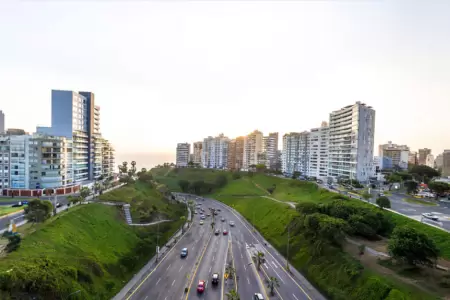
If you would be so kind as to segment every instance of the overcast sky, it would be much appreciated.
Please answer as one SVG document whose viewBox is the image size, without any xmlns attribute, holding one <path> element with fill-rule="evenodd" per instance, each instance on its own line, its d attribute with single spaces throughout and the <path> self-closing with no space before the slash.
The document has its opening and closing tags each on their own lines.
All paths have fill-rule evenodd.
<svg viewBox="0 0 450 300">
<path fill-rule="evenodd" d="M 7 126 L 34 131 L 36 125 L 50 125 L 50 89 L 82 90 L 95 92 L 97 104 L 101 106 L 101 125 L 103 135 L 112 141 L 119 152 L 174 152 L 177 142 L 190 142 L 223 132 L 230 137 L 247 134 L 253 130 L 288 132 L 309 130 L 328 118 L 330 112 L 360 100 L 376 108 L 376 144 L 390 141 L 408 145 L 414 149 L 428 147 L 436 154 L 450 148 L 450 1 L 329 1 L 249 2 L 227 1 L 218 2 L 146 1 L 74 1 L 1 1 L 0 9 L 0 109 L 6 113 Z"/>
</svg>

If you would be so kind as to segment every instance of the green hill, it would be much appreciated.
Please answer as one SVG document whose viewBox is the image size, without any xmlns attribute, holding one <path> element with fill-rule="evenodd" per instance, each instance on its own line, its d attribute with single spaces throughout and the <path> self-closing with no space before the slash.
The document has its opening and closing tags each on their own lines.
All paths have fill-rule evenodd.
<svg viewBox="0 0 450 300">
<path fill-rule="evenodd" d="M 24 237 L 19 249 L 0 259 L 0 299 L 31 299 L 31 295 L 39 299 L 65 299 L 70 294 L 79 290 L 80 292 L 71 296 L 70 299 L 111 299 L 121 288 L 155 253 L 156 235 L 156 226 L 144 227 L 133 227 L 126 224 L 123 219 L 122 210 L 117 207 L 98 204 L 89 204 L 72 208 L 70 211 L 47 221 L 37 226 L 36 231 Z M 160 207 L 165 207 L 166 213 L 174 222 L 160 224 L 160 243 L 163 244 L 182 225 L 178 218 L 185 212 L 174 205 L 175 209 L 171 211 L 171 204 L 163 204 L 161 199 L 149 199 L 145 202 L 153 203 Z M 127 187 L 119 190 L 115 193 L 123 193 L 131 188 Z"/>
</svg>

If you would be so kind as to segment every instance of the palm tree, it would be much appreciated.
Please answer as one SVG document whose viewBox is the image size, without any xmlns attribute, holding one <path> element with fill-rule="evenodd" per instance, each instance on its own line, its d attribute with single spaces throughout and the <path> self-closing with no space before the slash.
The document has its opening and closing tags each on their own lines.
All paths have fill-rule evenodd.
<svg viewBox="0 0 450 300">
<path fill-rule="evenodd" d="M 252 256 L 254 257 L 252 257 L 255 262 L 257 266 L 258 271 L 259 270 L 262 263 L 264 262 L 265 258 L 265 254 L 263 252 L 259 251 L 257 251 L 257 253 Z"/>
<path fill-rule="evenodd" d="M 228 300 L 240 300 L 240 297 L 234 289 L 230 290 L 226 295 Z"/>
<path fill-rule="evenodd" d="M 271 296 L 274 296 L 274 291 L 276 287 L 280 287 L 278 279 L 275 277 L 268 277 L 270 278 L 266 279 L 267 288 L 271 289 L 270 290 Z"/>
<path fill-rule="evenodd" d="M 136 171 L 136 162 L 134 161 L 131 162 L 131 167 L 129 171 L 129 173 L 130 177 L 134 175 L 135 175 Z"/>
<path fill-rule="evenodd" d="M 225 274 L 226 272 L 231 280 L 235 275 L 236 271 L 235 270 L 231 264 L 228 264 L 225 269 Z"/>
<path fill-rule="evenodd" d="M 186 217 L 185 216 L 181 216 L 180 218 L 181 222 L 182 220 L 183 222 L 181 226 L 182 234 L 184 233 L 184 228 Z"/>
</svg>

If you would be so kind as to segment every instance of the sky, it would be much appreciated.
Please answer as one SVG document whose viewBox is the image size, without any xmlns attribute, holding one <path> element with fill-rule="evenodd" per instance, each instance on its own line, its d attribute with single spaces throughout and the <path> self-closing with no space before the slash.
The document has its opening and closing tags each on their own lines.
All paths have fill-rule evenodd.
<svg viewBox="0 0 450 300">
<path fill-rule="evenodd" d="M 256 129 L 265 132 L 298 132 L 320 126 L 322 120 L 327 121 L 330 112 L 361 100 L 376 109 L 375 144 L 391 142 L 408 145 L 413 149 L 430 147 L 435 155 L 450 147 L 450 131 L 450 1 L 336 1 L 219 1 L 184 2 L 179 1 L 0 1 L 0 110 L 5 111 L 7 128 L 23 128 L 32 133 L 37 125 L 50 125 L 51 103 L 51 89 L 95 92 L 97 104 L 101 106 L 101 133 L 114 144 L 118 154 L 141 153 L 173 155 L 177 143 L 195 141 L 222 133 L 231 138 L 247 134 Z"/>
</svg>

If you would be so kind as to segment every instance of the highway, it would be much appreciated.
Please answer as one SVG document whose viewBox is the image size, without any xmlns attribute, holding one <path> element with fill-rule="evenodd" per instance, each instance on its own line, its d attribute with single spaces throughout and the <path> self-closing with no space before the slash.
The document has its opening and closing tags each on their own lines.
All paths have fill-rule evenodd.
<svg viewBox="0 0 450 300">
<path fill-rule="evenodd" d="M 188 300 L 192 299 L 223 300 L 228 290 L 237 284 L 237 290 L 241 299 L 253 299 L 254 293 L 262 293 L 265 299 L 298 300 L 326 299 L 296 271 L 288 272 L 284 268 L 286 260 L 271 246 L 256 232 L 252 231 L 251 225 L 228 207 L 215 200 L 199 198 L 197 202 L 205 209 L 205 213 L 209 212 L 209 208 L 220 209 L 219 215 L 215 217 L 215 228 L 220 230 L 220 234 L 215 236 L 211 227 L 212 217 L 207 217 L 203 225 L 200 225 L 200 214 L 193 214 L 193 224 L 187 233 L 177 242 L 172 251 L 168 253 L 155 269 L 136 286 L 132 295 L 125 299 L 147 300 L 154 299 L 168 300 L 173 299 Z M 274 297 L 270 297 L 264 280 L 269 276 L 277 277 L 280 285 Z M 256 248 L 266 254 L 266 262 L 258 271 L 252 259 L 252 253 Z M 224 274 L 225 267 L 230 262 L 236 271 L 236 277 L 225 283 Z M 197 287 L 199 280 L 203 280 L 207 283 L 204 293 L 197 293 Z M 211 283 L 212 273 L 219 273 L 219 284 L 215 286 Z M 187 258 L 180 258 L 181 248 L 188 248 L 189 254 Z M 223 229 L 228 230 L 228 235 L 223 235 Z M 230 221 L 234 221 L 235 226 L 230 226 Z M 187 294 L 184 288 L 188 287 Z M 226 221 L 221 221 L 222 216 Z"/>
</svg>

